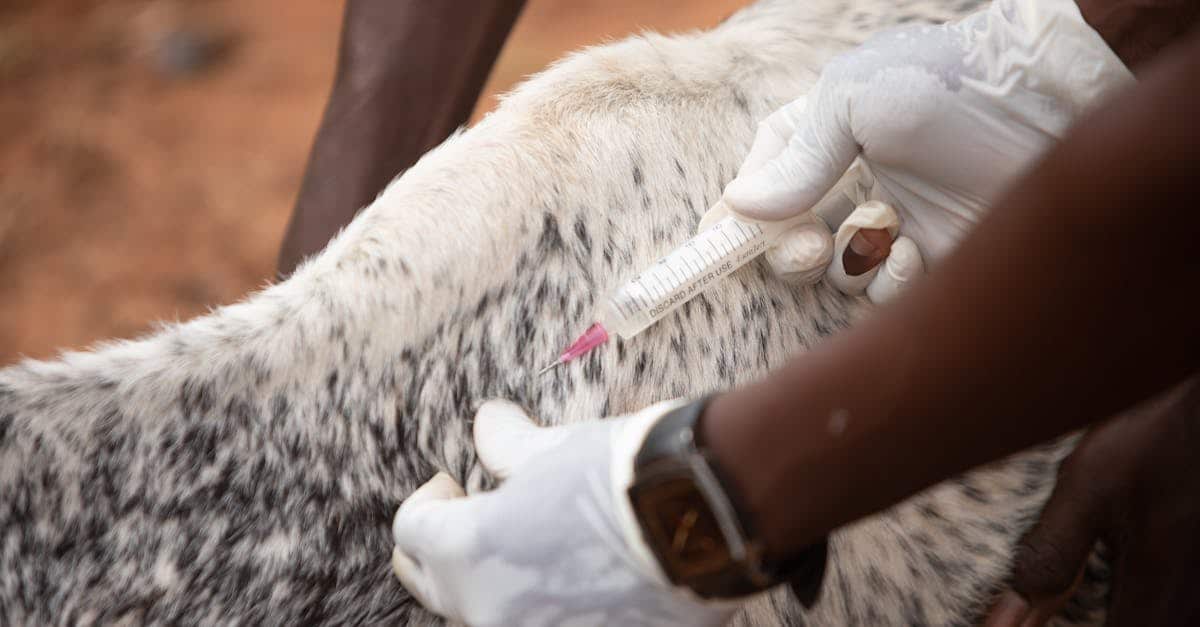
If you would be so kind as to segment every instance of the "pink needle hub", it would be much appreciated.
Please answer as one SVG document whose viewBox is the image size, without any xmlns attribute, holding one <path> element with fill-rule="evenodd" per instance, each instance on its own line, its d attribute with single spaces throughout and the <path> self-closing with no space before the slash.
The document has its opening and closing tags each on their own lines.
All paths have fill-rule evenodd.
<svg viewBox="0 0 1200 627">
<path fill-rule="evenodd" d="M 587 353 L 606 342 L 609 338 L 608 331 L 598 322 L 593 324 L 568 347 L 563 352 L 555 362 L 542 369 L 538 374 L 542 374 L 559 365 L 573 360 Z"/>
</svg>

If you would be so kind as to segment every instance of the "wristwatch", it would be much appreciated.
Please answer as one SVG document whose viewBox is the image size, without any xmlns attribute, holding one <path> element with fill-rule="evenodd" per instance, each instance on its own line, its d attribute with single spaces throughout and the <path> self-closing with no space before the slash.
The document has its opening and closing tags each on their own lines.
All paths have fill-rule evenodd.
<svg viewBox="0 0 1200 627">
<path fill-rule="evenodd" d="M 644 538 L 671 584 L 688 588 L 705 599 L 725 599 L 745 596 L 788 582 L 799 599 L 807 608 L 816 602 L 825 568 L 828 541 L 824 539 L 784 562 L 774 563 L 764 558 L 764 546 L 744 508 L 740 507 L 722 472 L 699 438 L 698 422 L 709 398 L 703 398 L 668 412 L 651 428 L 634 460 L 633 482 L 627 492 Z"/>
</svg>

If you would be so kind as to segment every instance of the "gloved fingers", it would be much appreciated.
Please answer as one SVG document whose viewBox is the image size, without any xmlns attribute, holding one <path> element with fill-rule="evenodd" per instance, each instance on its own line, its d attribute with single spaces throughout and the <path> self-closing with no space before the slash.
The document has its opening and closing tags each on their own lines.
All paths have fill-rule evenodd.
<svg viewBox="0 0 1200 627">
<path fill-rule="evenodd" d="M 396 545 L 411 558 L 419 562 L 423 551 L 430 546 L 425 540 L 435 537 L 438 531 L 454 512 L 447 506 L 461 501 L 466 495 L 461 486 L 449 475 L 443 472 L 439 472 L 405 499 L 395 514 L 393 521 L 393 533 Z"/>
<path fill-rule="evenodd" d="M 880 270 L 867 287 L 867 295 L 873 303 L 882 304 L 893 299 L 910 286 L 913 281 L 924 273 L 924 265 L 920 251 L 915 242 L 907 237 L 901 236 L 891 243 L 890 251 Z"/>
<path fill-rule="evenodd" d="M 758 167 L 741 174 L 725 188 L 723 199 L 732 211 L 754 220 L 777 221 L 806 212 L 822 199 L 848 168 L 860 150 L 848 123 L 849 95 L 837 86 L 837 80 L 823 76 L 809 95 L 804 112 L 794 118 L 795 130 L 785 147 L 776 155 Z"/>
<path fill-rule="evenodd" d="M 399 580 L 404 589 L 408 591 L 419 604 L 431 611 L 442 613 L 443 608 L 433 606 L 432 583 L 425 574 L 424 570 L 398 547 L 393 547 L 391 562 L 394 573 Z"/>
<path fill-rule="evenodd" d="M 544 427 L 537 425 L 518 404 L 502 400 L 489 400 L 479 408 L 474 421 L 473 434 L 478 458 L 487 470 L 502 480 L 511 477 L 522 465 L 560 444 L 570 434 L 570 426 Z"/>
<path fill-rule="evenodd" d="M 447 542 L 447 530 L 454 529 L 462 514 L 466 503 L 464 491 L 452 477 L 445 473 L 440 472 L 416 490 L 401 504 L 393 520 L 393 533 L 395 545 L 392 556 L 392 568 L 402 584 L 425 608 L 443 615 L 446 611 L 441 605 L 435 584 L 426 573 L 422 561 L 429 553 L 435 551 Z"/>
<path fill-rule="evenodd" d="M 789 229 L 780 235 L 766 253 L 766 258 L 774 273 L 784 280 L 795 285 L 806 285 L 818 282 L 825 273 L 833 257 L 834 243 L 832 234 L 827 226 L 820 219 L 812 219 Z"/>
<path fill-rule="evenodd" d="M 840 291 L 851 296 L 863 294 L 880 271 L 879 262 L 887 257 L 891 246 L 885 248 L 861 231 L 886 231 L 885 243 L 899 233 L 899 216 L 890 205 L 877 201 L 868 201 L 858 207 L 843 221 L 834 239 L 834 254 L 826 274 L 827 281 Z M 865 257 L 868 270 L 847 266 L 847 259 L 853 259 Z"/>
<path fill-rule="evenodd" d="M 807 98 L 802 96 L 780 108 L 759 123 L 754 141 L 748 155 L 739 169 L 738 176 L 746 175 L 758 169 L 782 152 L 795 132 L 797 121 L 805 115 Z"/>
</svg>

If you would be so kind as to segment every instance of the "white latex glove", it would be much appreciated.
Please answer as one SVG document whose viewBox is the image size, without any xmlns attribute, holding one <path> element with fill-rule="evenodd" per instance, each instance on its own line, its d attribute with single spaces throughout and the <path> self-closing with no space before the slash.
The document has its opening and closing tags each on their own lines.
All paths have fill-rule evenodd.
<svg viewBox="0 0 1200 627">
<path fill-rule="evenodd" d="M 498 490 L 468 497 L 449 475 L 439 474 L 411 495 L 400 507 L 394 519 L 393 567 L 401 582 L 426 608 L 452 620 L 478 626 L 497 625 L 722 625 L 737 607 L 731 603 L 709 603 L 668 583 L 643 539 L 626 493 L 632 478 L 634 457 L 651 425 L 682 402 L 662 402 L 628 416 L 554 427 L 537 427 L 516 404 L 492 400 L 481 407 L 474 422 L 474 438 L 481 463 L 504 481 Z"/>
<path fill-rule="evenodd" d="M 858 156 L 874 180 L 870 196 L 896 209 L 899 235 L 911 240 L 894 248 L 904 259 L 888 259 L 880 279 L 894 283 L 877 291 L 886 295 L 901 287 L 921 265 L 921 256 L 935 261 L 948 253 L 1010 182 L 1049 148 L 1081 114 L 1115 89 L 1133 82 L 1132 74 L 1084 20 L 1073 0 L 996 0 L 986 8 L 959 21 L 941 26 L 915 25 L 883 32 L 854 50 L 831 61 L 809 95 L 782 108 L 761 123 L 747 163 L 726 189 L 722 201 L 733 212 L 750 220 L 773 221 L 791 219 L 810 210 Z M 891 219 L 877 213 L 872 219 L 840 227 L 850 232 L 837 238 L 831 256 L 839 260 L 852 234 L 866 223 L 873 228 L 890 228 Z M 833 263 L 828 277 L 843 290 L 872 292 L 874 278 L 837 276 L 841 264 Z M 826 220 L 832 229 L 840 220 Z"/>
</svg>

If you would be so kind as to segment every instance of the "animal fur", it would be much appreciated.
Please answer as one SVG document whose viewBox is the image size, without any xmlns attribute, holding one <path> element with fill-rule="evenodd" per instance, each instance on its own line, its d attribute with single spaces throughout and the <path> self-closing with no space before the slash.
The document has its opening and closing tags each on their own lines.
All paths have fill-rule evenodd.
<svg viewBox="0 0 1200 627">
<path fill-rule="evenodd" d="M 700 214 L 716 200 L 750 146 L 756 121 L 810 87 L 825 60 L 878 29 L 908 21 L 940 21 L 964 13 L 974 2 L 768 0 L 739 13 L 713 31 L 670 37 L 648 34 L 573 55 L 523 85 L 481 124 L 447 141 L 398 179 L 316 258 L 286 281 L 199 319 L 165 327 L 150 337 L 0 370 L 0 624 L 356 624 L 437 622 L 414 603 L 390 573 L 390 518 L 405 495 L 442 468 L 477 490 L 488 487 L 470 444 L 471 417 L 478 404 L 492 396 L 516 399 L 549 424 L 623 413 L 663 399 L 747 383 L 852 322 L 866 307 L 825 287 L 791 289 L 755 262 L 632 342 L 619 342 L 543 379 L 530 375 L 588 322 L 598 296 L 691 234 Z M 885 513 L 837 532 L 820 604 L 806 613 L 784 589 L 752 602 L 739 620 L 749 624 L 961 624 L 973 619 L 1003 582 L 1014 541 L 1038 512 L 1067 444 L 1040 448 L 938 486 Z M 1099 565 L 1071 609 L 1073 620 L 1099 619 Z"/>
</svg>

